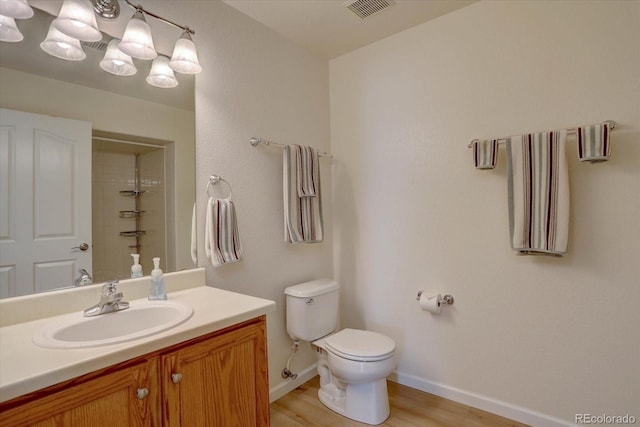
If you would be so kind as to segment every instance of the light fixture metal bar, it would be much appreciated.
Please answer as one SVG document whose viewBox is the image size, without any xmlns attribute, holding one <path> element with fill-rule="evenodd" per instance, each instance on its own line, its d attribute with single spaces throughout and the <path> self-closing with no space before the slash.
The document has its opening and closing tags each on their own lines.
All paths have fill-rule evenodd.
<svg viewBox="0 0 640 427">
<path fill-rule="evenodd" d="M 140 5 L 135 5 L 129 0 L 124 0 L 128 5 L 140 11 L 145 14 L 153 17 L 164 22 L 189 33 L 193 35 L 195 34 L 195 31 L 186 26 L 181 25 L 151 12 L 145 9 Z"/>
<path fill-rule="evenodd" d="M 92 2 L 94 11 L 99 17 L 107 19 L 115 19 L 119 16 L 120 12 L 120 7 L 118 1 L 108 0 L 93 0 Z"/>
</svg>

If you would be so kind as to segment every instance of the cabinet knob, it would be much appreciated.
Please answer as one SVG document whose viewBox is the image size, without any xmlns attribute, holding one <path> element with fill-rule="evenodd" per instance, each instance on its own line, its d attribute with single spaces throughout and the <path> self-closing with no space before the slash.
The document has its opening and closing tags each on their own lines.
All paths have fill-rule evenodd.
<svg viewBox="0 0 640 427">
<path fill-rule="evenodd" d="M 138 389 L 136 394 L 138 399 L 142 399 L 146 398 L 149 394 L 149 390 L 146 388 L 140 388 Z"/>
<path fill-rule="evenodd" d="M 178 384 L 182 379 L 182 374 L 178 373 L 173 373 L 171 376 L 172 381 L 174 384 Z"/>
</svg>

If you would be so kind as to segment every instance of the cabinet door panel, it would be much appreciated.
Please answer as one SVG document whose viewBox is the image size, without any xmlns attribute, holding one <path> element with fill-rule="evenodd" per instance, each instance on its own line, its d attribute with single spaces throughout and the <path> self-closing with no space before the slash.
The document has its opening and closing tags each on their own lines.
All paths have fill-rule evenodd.
<svg viewBox="0 0 640 427">
<path fill-rule="evenodd" d="M 94 379 L 81 384 L 73 385 L 66 389 L 4 411 L 0 415 L 0 423 L 3 427 L 18 426 L 56 427 L 67 426 L 98 426 L 111 427 L 115 425 L 140 426 L 159 426 L 157 414 L 160 396 L 157 379 L 157 358 Z M 149 395 L 142 399 L 138 399 L 136 391 L 141 388 L 149 389 Z"/>
<path fill-rule="evenodd" d="M 268 393 L 264 329 L 264 323 L 247 326 L 237 330 L 185 348 L 164 356 L 162 363 L 165 382 L 165 400 L 168 404 L 165 416 L 166 426 L 199 426 L 252 427 L 269 425 L 268 402 L 264 401 Z M 181 374 L 181 380 L 175 384 L 172 378 L 172 374 Z"/>
</svg>

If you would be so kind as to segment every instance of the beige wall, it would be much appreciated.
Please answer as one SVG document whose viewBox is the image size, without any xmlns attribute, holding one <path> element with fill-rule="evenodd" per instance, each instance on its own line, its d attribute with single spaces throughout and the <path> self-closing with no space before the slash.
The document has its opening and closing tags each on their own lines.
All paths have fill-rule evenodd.
<svg viewBox="0 0 640 427">
<path fill-rule="evenodd" d="M 319 244 L 289 245 L 283 239 L 282 174 L 282 149 L 262 146 L 253 148 L 249 143 L 250 136 L 260 136 L 284 144 L 304 143 L 329 152 L 329 105 L 328 62 L 317 59 L 297 46 L 221 2 L 158 2 L 160 13 L 164 10 L 178 22 L 186 22 L 197 31 L 194 37 L 203 71 L 196 79 L 196 182 L 198 213 L 198 229 L 202 231 L 207 197 L 205 190 L 208 178 L 212 174 L 220 175 L 231 183 L 237 212 L 239 232 L 244 249 L 242 262 L 214 268 L 204 257 L 203 238 L 198 241 L 199 266 L 206 266 L 207 284 L 276 301 L 277 311 L 268 316 L 269 379 L 271 391 L 293 384 L 280 376 L 289 355 L 291 344 L 286 332 L 283 288 L 318 277 L 332 276 L 331 180 L 329 159 L 321 159 L 322 188 L 325 217 L 325 241 Z M 315 357 L 306 343 L 293 361 L 292 370 L 296 372 L 315 364 Z M 226 195 L 226 186 L 220 186 L 217 194 Z"/>
<path fill-rule="evenodd" d="M 87 121 L 91 122 L 94 130 L 172 141 L 179 147 L 176 151 L 175 164 L 175 183 L 170 188 L 177 188 L 176 195 L 175 212 L 167 212 L 167 221 L 176 221 L 177 234 L 181 236 L 190 235 L 194 190 L 194 163 L 195 115 L 193 111 L 189 111 L 51 79 L 0 67 L 0 106 L 11 109 Z M 171 254 L 178 269 L 192 268 L 189 237 L 169 241 L 171 248 L 175 248 L 175 252 Z"/>
<path fill-rule="evenodd" d="M 206 266 L 208 284 L 277 301 L 277 311 L 268 316 L 270 388 L 291 384 L 279 377 L 289 354 L 282 289 L 297 282 L 334 274 L 343 283 L 343 325 L 385 332 L 399 344 L 396 380 L 538 425 L 560 425 L 572 421 L 575 413 L 634 414 L 640 396 L 638 314 L 640 270 L 640 226 L 636 218 L 640 210 L 640 113 L 639 2 L 482 2 L 391 37 L 327 63 L 316 59 L 261 25 L 217 1 L 172 2 L 149 0 L 149 9 L 194 27 L 203 71 L 196 79 L 196 183 L 199 227 L 202 231 L 207 176 L 217 173 L 232 183 L 244 253 L 242 262 L 213 269 L 205 259 L 202 240 L 198 241 L 199 265 Z M 569 155 L 572 211 L 569 254 L 563 259 L 516 257 L 508 247 L 504 150 L 496 171 L 474 171 L 467 143 L 472 139 L 614 119 L 622 125 L 614 133 L 613 159 L 600 165 L 581 164 Z M 282 143 L 307 143 L 337 155 L 331 162 L 322 159 L 327 240 L 321 245 L 291 246 L 282 241 L 281 152 L 276 148 L 249 146 L 250 136 L 261 136 Z M 457 303 L 438 317 L 420 311 L 414 298 L 419 290 L 453 293 Z M 305 346 L 291 368 L 297 372 L 312 365 L 315 358 Z M 131 124 L 155 127 L 129 113 Z"/>
<path fill-rule="evenodd" d="M 398 381 L 515 417 L 537 426 L 573 423 L 575 413 L 635 415 L 640 420 L 640 333 L 640 249 L 640 77 L 640 2 L 594 2 L 481 2 L 330 61 L 332 149 L 333 153 L 335 272 L 343 285 L 343 324 L 383 332 L 397 340 Z M 505 150 L 501 147 L 498 167 L 492 171 L 474 170 L 469 140 L 599 122 L 607 119 L 618 120 L 611 161 L 598 164 L 578 163 L 573 139 L 568 142 L 571 214 L 569 253 L 562 259 L 517 256 L 509 249 Z M 452 293 L 456 304 L 437 317 L 418 309 L 416 291 Z"/>
</svg>

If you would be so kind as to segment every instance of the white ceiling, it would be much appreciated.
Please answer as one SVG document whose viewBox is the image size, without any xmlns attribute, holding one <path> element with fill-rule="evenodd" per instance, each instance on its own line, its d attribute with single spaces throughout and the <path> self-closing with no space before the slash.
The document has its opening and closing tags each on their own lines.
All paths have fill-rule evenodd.
<svg viewBox="0 0 640 427">
<path fill-rule="evenodd" d="M 331 59 L 388 36 L 473 3 L 476 0 L 395 0 L 395 5 L 363 20 L 347 9 L 348 0 L 222 0 L 227 4 L 295 42 L 319 57 L 325 59 Z M 180 83 L 177 89 L 157 89 L 144 82 L 151 62 L 134 60 L 139 72 L 135 77 L 117 77 L 101 71 L 97 65 L 103 55 L 101 51 L 85 48 L 87 59 L 78 63 L 72 63 L 54 58 L 46 54 L 39 48 L 39 44 L 45 37 L 49 23 L 59 10 L 63 0 L 28 0 L 36 10 L 36 15 L 33 19 L 20 21 L 19 25 L 26 37 L 22 43 L 0 43 L 0 60 L 2 66 L 139 98 L 193 110 L 194 76 L 176 75 Z M 157 50 L 169 55 L 179 33 L 172 27 L 150 20 Z M 112 21 L 100 20 L 100 28 L 105 34 L 115 37 L 123 32 L 133 10 L 120 0 L 122 11 L 119 19 Z"/>
<path fill-rule="evenodd" d="M 221 0 L 227 4 L 293 41 L 321 58 L 331 59 L 396 33 L 472 4 L 478 0 L 395 0 L 395 5 L 363 20 L 357 16 L 345 6 L 353 1 L 341 0 Z"/>
</svg>

